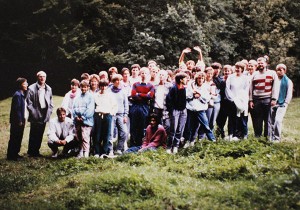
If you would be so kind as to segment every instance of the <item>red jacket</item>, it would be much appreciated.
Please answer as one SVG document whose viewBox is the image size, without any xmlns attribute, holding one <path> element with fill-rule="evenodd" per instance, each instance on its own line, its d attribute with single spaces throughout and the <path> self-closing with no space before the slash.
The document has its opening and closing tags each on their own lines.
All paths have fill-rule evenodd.
<svg viewBox="0 0 300 210">
<path fill-rule="evenodd" d="M 159 124 L 157 129 L 153 131 L 151 125 L 147 125 L 149 126 L 146 129 L 146 134 L 144 138 L 143 144 L 142 145 L 142 149 L 148 148 L 151 147 L 157 147 L 161 146 L 164 148 L 166 148 L 166 141 L 167 135 L 165 130 L 163 126 Z"/>
</svg>

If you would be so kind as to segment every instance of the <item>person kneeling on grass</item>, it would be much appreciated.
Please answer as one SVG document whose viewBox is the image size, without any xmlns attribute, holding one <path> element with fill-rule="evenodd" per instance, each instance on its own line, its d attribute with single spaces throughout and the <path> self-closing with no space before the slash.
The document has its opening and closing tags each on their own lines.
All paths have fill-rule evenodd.
<svg viewBox="0 0 300 210">
<path fill-rule="evenodd" d="M 74 148 L 78 143 L 74 138 L 75 133 L 73 121 L 68 117 L 66 117 L 66 110 L 61 107 L 56 110 L 57 117 L 50 120 L 50 122 L 48 132 L 48 146 L 51 148 L 52 152 L 52 157 L 55 158 L 57 157 L 59 152 L 58 147 L 63 146 L 63 150 L 62 154 L 67 155 L 69 150 Z"/>
<path fill-rule="evenodd" d="M 137 152 L 142 152 L 150 150 L 157 150 L 157 148 L 161 146 L 164 148 L 166 148 L 166 141 L 167 135 L 165 130 L 163 126 L 158 123 L 159 122 L 159 118 L 157 114 L 152 113 L 149 118 L 150 120 L 150 124 L 147 126 L 146 131 L 145 137 L 143 138 L 143 142 L 142 146 L 138 146 L 132 147 L 125 151 L 124 154 L 128 153 Z"/>
</svg>

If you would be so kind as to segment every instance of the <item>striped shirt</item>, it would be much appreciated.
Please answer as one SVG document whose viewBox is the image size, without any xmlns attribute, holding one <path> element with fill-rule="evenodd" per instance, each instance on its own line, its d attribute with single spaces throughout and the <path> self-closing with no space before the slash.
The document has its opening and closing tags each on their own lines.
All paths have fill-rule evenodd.
<svg viewBox="0 0 300 210">
<path fill-rule="evenodd" d="M 134 102 L 141 103 L 146 103 L 150 100 L 154 98 L 154 87 L 152 84 L 148 83 L 145 83 L 137 82 L 133 84 L 131 94 L 133 100 L 133 104 Z"/>
<path fill-rule="evenodd" d="M 271 70 L 263 70 L 262 72 L 258 71 L 254 71 L 250 87 L 250 98 L 249 96 L 250 102 L 254 98 L 260 99 L 267 98 L 271 98 L 276 100 L 278 99 L 279 91 L 279 82 L 278 77 L 275 71 Z"/>
</svg>

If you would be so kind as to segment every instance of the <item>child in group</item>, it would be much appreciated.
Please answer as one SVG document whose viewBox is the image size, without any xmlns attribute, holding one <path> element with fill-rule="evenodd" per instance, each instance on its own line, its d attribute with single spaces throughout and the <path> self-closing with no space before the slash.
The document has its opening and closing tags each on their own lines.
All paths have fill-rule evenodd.
<svg viewBox="0 0 300 210">
<path fill-rule="evenodd" d="M 79 88 L 79 81 L 76 79 L 72 79 L 71 82 L 71 90 L 65 94 L 61 107 L 62 106 L 66 111 L 67 118 L 68 117 L 72 119 L 73 118 L 72 114 L 73 110 L 72 112 L 73 107 L 74 99 L 79 96 L 81 92 Z"/>
<path fill-rule="evenodd" d="M 172 153 L 175 154 L 178 152 L 178 149 L 181 137 L 183 136 L 183 133 L 187 117 L 186 102 L 186 91 L 185 86 L 187 83 L 188 75 L 184 73 L 177 73 L 175 77 L 175 80 L 176 84 L 172 87 L 171 88 L 166 98 L 166 106 L 170 116 L 170 133 L 167 140 L 167 153 L 170 154 Z"/>
<path fill-rule="evenodd" d="M 81 93 L 80 96 L 76 97 L 73 107 L 73 115 L 76 132 L 77 139 L 79 140 L 81 147 L 80 151 L 77 157 L 80 158 L 85 157 L 89 157 L 90 145 L 90 136 L 92 128 L 94 123 L 94 119 L 93 117 L 95 109 L 95 104 L 94 99 L 92 94 L 88 92 L 89 86 L 89 82 L 85 80 L 82 80 L 80 84 Z"/>
<path fill-rule="evenodd" d="M 128 96 L 126 92 L 122 83 L 122 75 L 118 74 L 116 74 L 112 76 L 112 80 L 111 81 L 113 85 L 110 87 L 110 91 L 111 91 L 113 96 L 116 100 L 118 107 L 118 109 L 116 113 L 117 114 L 112 117 L 112 139 L 114 136 L 116 130 L 118 141 L 116 149 L 116 154 L 119 155 L 124 151 L 124 145 L 127 140 L 128 132 L 126 124 L 128 120 L 129 109 L 128 100 Z M 110 144 L 111 148 L 111 153 L 113 149 L 113 144 Z"/>
</svg>

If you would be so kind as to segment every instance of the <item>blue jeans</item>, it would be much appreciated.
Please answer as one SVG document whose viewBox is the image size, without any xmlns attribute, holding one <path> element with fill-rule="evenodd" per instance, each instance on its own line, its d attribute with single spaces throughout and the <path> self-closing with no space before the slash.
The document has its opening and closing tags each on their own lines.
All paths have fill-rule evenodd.
<svg viewBox="0 0 300 210">
<path fill-rule="evenodd" d="M 123 153 L 125 154 L 132 153 L 136 153 L 143 147 L 139 146 L 134 146 L 136 147 L 131 147 L 127 150 Z M 148 151 L 155 151 L 158 149 L 155 147 L 150 147 L 148 148 L 143 150 L 143 152 Z"/>
<path fill-rule="evenodd" d="M 109 142 L 111 135 L 111 131 L 112 115 L 108 114 L 104 114 L 104 115 L 97 113 L 95 113 L 94 116 L 95 121 L 94 124 L 94 140 L 95 154 L 97 154 L 99 155 L 103 153 L 104 154 L 108 154 L 109 152 Z M 102 146 L 101 148 L 101 144 L 102 142 Z"/>
<path fill-rule="evenodd" d="M 237 131 L 236 136 L 241 137 L 248 136 L 248 116 L 244 116 L 244 112 L 243 114 L 242 112 L 240 117 L 237 117 L 236 122 Z"/>
<path fill-rule="evenodd" d="M 220 103 L 214 103 L 214 107 L 210 107 L 205 111 L 208 119 L 210 129 L 213 131 L 216 120 L 220 110 Z M 205 131 L 201 128 L 199 131 L 199 139 L 201 139 L 205 137 Z"/>
<path fill-rule="evenodd" d="M 147 120 L 149 113 L 149 106 L 146 104 L 132 104 L 130 111 L 130 132 L 131 136 L 130 139 L 130 146 L 141 146 L 142 144 L 142 140 L 144 136 L 144 131 L 147 125 Z"/>
<path fill-rule="evenodd" d="M 253 125 L 255 137 L 259 137 L 263 134 L 262 133 L 264 127 L 264 137 L 266 137 L 269 135 L 269 131 L 271 128 L 270 113 L 271 115 L 271 98 L 259 99 L 255 99 L 254 97 L 253 104 L 254 102 L 254 107 L 251 113 L 252 115 L 253 121 Z"/>
<path fill-rule="evenodd" d="M 197 136 L 199 127 L 203 130 L 209 140 L 214 141 L 215 141 L 215 137 L 212 131 L 209 126 L 209 122 L 205 111 L 203 110 L 201 111 L 191 111 L 190 118 L 191 133 L 190 138 L 189 137 L 190 142 L 194 142 Z"/>
<path fill-rule="evenodd" d="M 116 149 L 119 150 L 123 150 L 124 148 L 124 144 L 127 138 L 127 127 L 125 122 L 124 124 L 124 118 L 123 114 L 117 114 L 117 115 L 112 117 L 112 131 L 111 138 L 112 138 L 114 134 L 114 130 L 115 128 L 117 129 L 118 139 L 118 143 Z M 111 142 L 110 143 L 110 150 L 113 150 L 113 146 Z"/>
<path fill-rule="evenodd" d="M 185 109 L 181 111 L 177 110 L 173 110 L 173 112 L 168 114 L 170 114 L 170 133 L 167 140 L 167 148 L 176 147 L 180 146 L 179 145 L 180 139 L 183 135 L 185 125 L 187 117 L 187 109 Z"/>
</svg>

